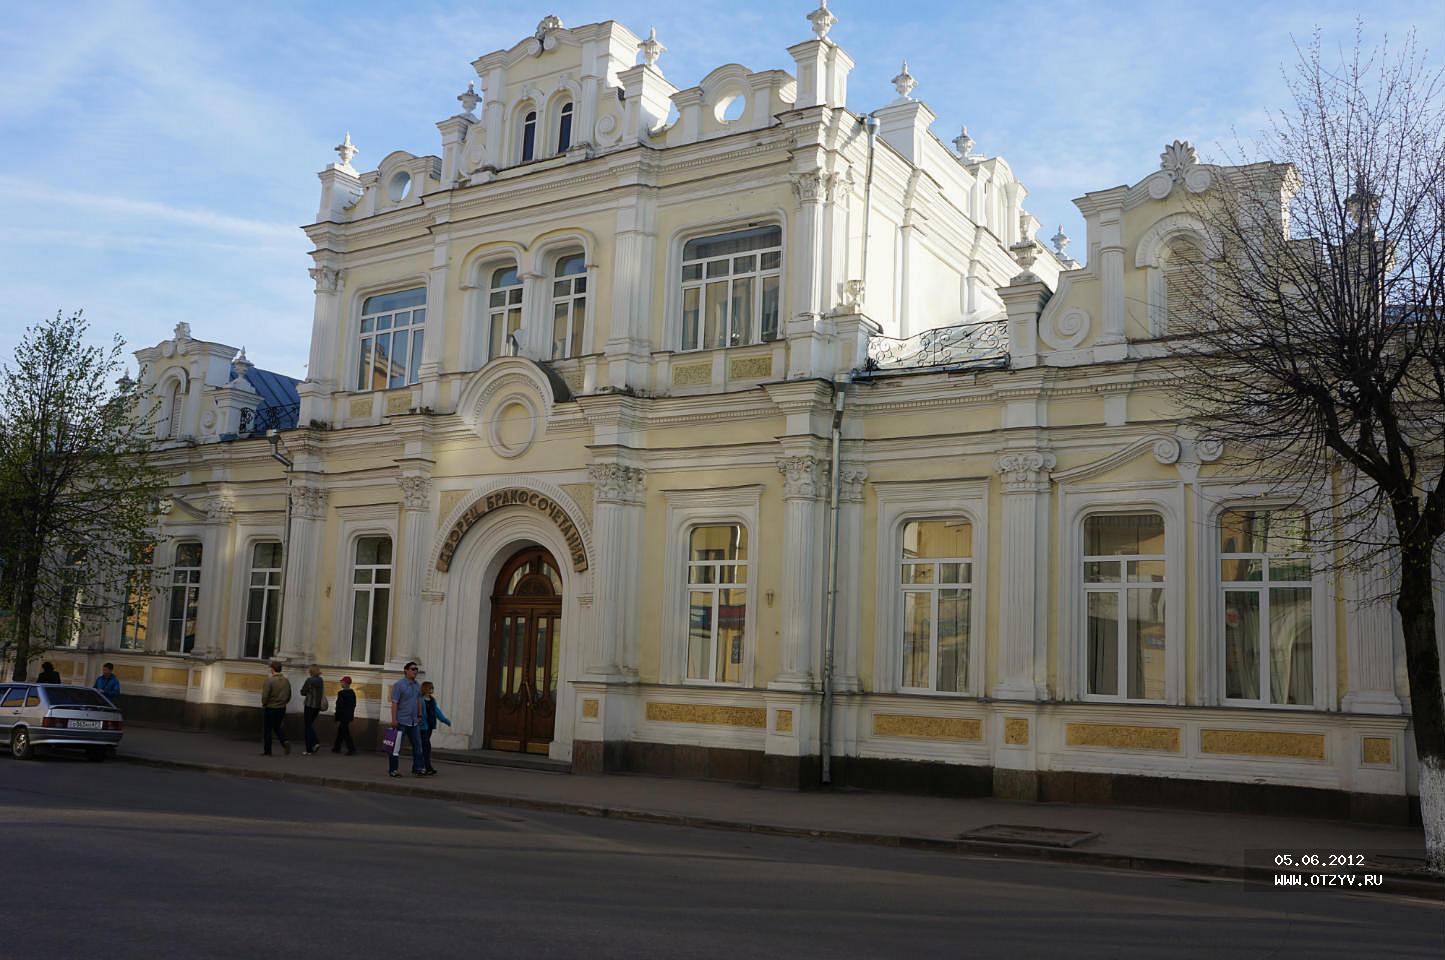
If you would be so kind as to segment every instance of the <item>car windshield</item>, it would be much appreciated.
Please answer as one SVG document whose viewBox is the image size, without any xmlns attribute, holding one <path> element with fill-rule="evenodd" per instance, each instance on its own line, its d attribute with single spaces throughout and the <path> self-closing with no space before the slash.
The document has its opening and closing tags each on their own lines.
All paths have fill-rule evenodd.
<svg viewBox="0 0 1445 960">
<path fill-rule="evenodd" d="M 107 701 L 97 692 L 91 689 L 74 687 L 51 687 L 46 690 L 46 698 L 51 706 L 75 705 L 88 706 L 108 706 Z"/>
</svg>

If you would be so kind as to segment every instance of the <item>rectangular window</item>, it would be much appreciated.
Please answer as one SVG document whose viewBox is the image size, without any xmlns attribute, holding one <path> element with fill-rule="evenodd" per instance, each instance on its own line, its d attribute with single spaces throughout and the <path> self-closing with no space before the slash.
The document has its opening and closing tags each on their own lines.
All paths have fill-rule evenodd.
<svg viewBox="0 0 1445 960">
<path fill-rule="evenodd" d="M 683 308 L 681 350 L 708 349 L 769 341 L 778 338 L 782 230 L 771 225 L 693 240 L 685 244 L 682 265 Z"/>
<path fill-rule="evenodd" d="M 965 693 L 971 689 L 970 662 L 970 643 L 972 598 L 972 523 L 962 519 L 912 520 L 904 525 L 898 584 L 902 601 L 901 649 L 902 653 L 900 684 L 906 690 L 954 693 Z"/>
<path fill-rule="evenodd" d="M 366 298 L 362 309 L 357 390 L 382 390 L 402 387 L 417 382 L 424 337 L 426 289 L 419 288 Z"/>
<path fill-rule="evenodd" d="M 687 576 L 688 628 L 687 676 L 688 681 L 720 683 L 741 683 L 746 630 L 748 583 L 747 560 L 748 539 L 746 528 L 739 524 L 694 526 L 689 535 L 689 552 Z"/>
<path fill-rule="evenodd" d="M 181 542 L 176 545 L 175 557 L 171 573 L 167 625 L 166 651 L 176 653 L 192 653 L 195 644 L 199 594 L 202 565 L 202 545 L 196 542 Z"/>
<path fill-rule="evenodd" d="M 271 659 L 276 649 L 278 618 L 281 600 L 281 544 L 277 542 L 260 542 L 253 546 L 252 552 L 245 627 L 243 656 L 249 658 Z"/>
<path fill-rule="evenodd" d="M 1301 511 L 1277 509 L 1234 509 L 1224 511 L 1219 519 L 1225 698 L 1273 705 L 1310 705 L 1314 703 L 1313 584 L 1308 550 L 1309 520 Z"/>
<path fill-rule="evenodd" d="M 509 355 L 508 338 L 519 333 L 522 319 L 523 284 L 514 265 L 496 269 L 491 276 L 488 297 L 488 360 Z"/>
<path fill-rule="evenodd" d="M 1094 515 L 1085 519 L 1083 570 L 1087 646 L 1085 690 L 1089 696 L 1164 701 L 1166 694 L 1166 631 L 1165 530 L 1163 517 L 1156 513 Z"/>
<path fill-rule="evenodd" d="M 553 325 L 551 355 L 552 359 L 580 356 L 582 352 L 587 293 L 587 281 L 585 261 L 581 253 L 560 258 L 555 266 L 555 278 L 552 285 Z"/>
<path fill-rule="evenodd" d="M 120 650 L 146 650 L 147 643 L 151 597 L 153 590 L 153 545 L 147 545 L 141 552 L 140 556 L 130 572 L 127 584 L 127 598 L 124 613 L 124 620 L 120 644 Z"/>
<path fill-rule="evenodd" d="M 352 662 L 378 665 L 385 663 L 392 577 L 392 540 L 385 536 L 368 536 L 357 539 L 354 555 L 352 594 L 351 657 Z"/>
</svg>

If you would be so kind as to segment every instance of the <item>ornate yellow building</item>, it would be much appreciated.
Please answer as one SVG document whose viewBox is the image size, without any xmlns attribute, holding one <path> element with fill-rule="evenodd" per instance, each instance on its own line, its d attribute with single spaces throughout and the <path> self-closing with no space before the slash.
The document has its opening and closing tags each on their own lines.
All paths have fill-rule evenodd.
<svg viewBox="0 0 1445 960">
<path fill-rule="evenodd" d="M 516 46 L 479 57 L 460 112 L 439 123 L 441 157 L 395 152 L 359 173 L 349 135 L 325 171 L 312 239 L 316 293 L 308 377 L 300 383 L 256 370 L 230 346 L 178 335 L 139 354 L 174 487 L 156 556 L 154 600 L 93 623 L 61 665 L 80 673 L 112 658 L 134 711 L 211 723 L 251 720 L 268 656 L 355 678 L 363 718 L 380 718 L 402 662 L 418 659 L 453 721 L 440 747 L 541 752 L 579 772 L 631 770 L 802 786 L 832 782 L 1083 801 L 1171 802 L 1402 820 L 1413 788 L 1406 696 L 1391 609 L 1353 605 L 1369 586 L 1325 569 L 1300 550 L 1296 517 L 1263 488 L 1223 472 L 1220 445 L 1181 429 L 1159 378 L 1183 258 L 1214 258 L 1219 246 L 1185 198 L 1251 181 L 1279 188 L 1282 170 L 1204 166 L 1178 141 L 1139 183 L 1086 194 L 1087 266 L 1037 244 L 1024 189 L 1001 158 L 975 156 L 967 133 L 944 145 L 905 65 L 891 101 L 862 117 L 845 108 L 850 57 L 827 37 L 833 16 L 822 6 L 809 17 L 815 36 L 789 48 L 794 73 L 725 64 L 685 89 L 663 77 L 660 44 L 609 21 L 569 29 L 550 16 Z"/>
</svg>

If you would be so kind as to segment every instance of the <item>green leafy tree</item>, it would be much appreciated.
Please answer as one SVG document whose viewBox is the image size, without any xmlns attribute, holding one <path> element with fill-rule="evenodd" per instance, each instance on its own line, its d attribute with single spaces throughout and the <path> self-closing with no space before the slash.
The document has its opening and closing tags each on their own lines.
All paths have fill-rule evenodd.
<svg viewBox="0 0 1445 960">
<path fill-rule="evenodd" d="M 141 413 L 143 393 L 125 373 L 123 343 L 117 336 L 107 348 L 87 343 L 88 325 L 80 313 L 67 317 L 60 314 L 25 331 L 11 363 L 0 367 L 0 602 L 3 636 L 14 680 L 25 680 L 31 661 L 46 647 L 66 640 L 78 629 L 81 606 L 96 608 L 123 598 L 134 561 L 154 539 L 156 516 L 164 478 L 150 460 L 151 429 Z"/>
</svg>

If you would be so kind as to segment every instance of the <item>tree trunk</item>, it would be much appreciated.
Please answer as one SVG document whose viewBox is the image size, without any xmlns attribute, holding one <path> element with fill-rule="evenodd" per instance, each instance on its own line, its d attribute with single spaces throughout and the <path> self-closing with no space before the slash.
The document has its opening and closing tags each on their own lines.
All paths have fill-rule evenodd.
<svg viewBox="0 0 1445 960">
<path fill-rule="evenodd" d="M 1419 764 L 1419 792 L 1429 870 L 1445 875 L 1445 699 L 1442 695 L 1439 646 L 1435 633 L 1435 611 L 1431 565 L 1432 557 L 1429 545 L 1402 547 L 1402 575 L 1397 607 L 1401 617 L 1407 662 L 1415 743 Z"/>
<path fill-rule="evenodd" d="M 12 681 L 26 681 L 28 672 L 28 662 L 30 658 L 30 642 L 39 568 L 38 558 L 28 557 L 22 566 L 17 585 L 18 601 L 16 611 L 15 628 L 16 632 L 15 659 L 12 672 Z"/>
</svg>

